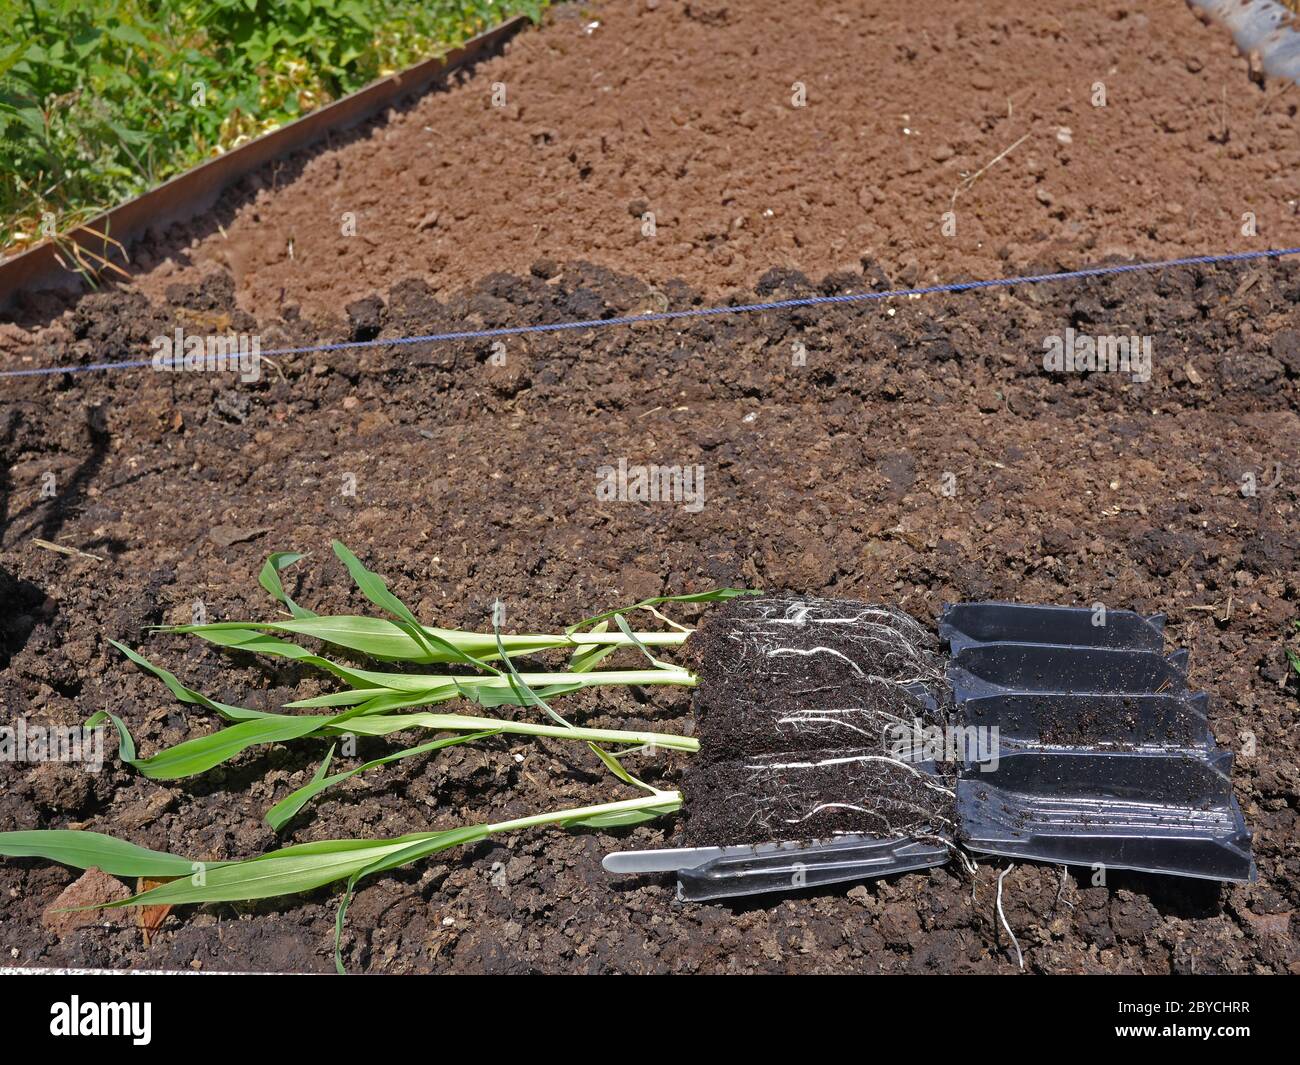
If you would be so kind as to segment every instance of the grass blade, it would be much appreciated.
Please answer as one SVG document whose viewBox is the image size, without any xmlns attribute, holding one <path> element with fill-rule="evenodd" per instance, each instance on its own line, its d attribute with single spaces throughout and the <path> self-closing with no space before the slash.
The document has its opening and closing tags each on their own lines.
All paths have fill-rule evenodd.
<svg viewBox="0 0 1300 1065">
<path fill-rule="evenodd" d="M 175 697 L 180 701 L 189 704 L 202 706 L 215 712 L 229 720 L 247 720 L 261 717 L 272 716 L 261 712 L 217 702 L 182 684 L 172 673 L 154 664 L 135 651 L 116 641 L 109 639 L 109 643 L 120 651 L 134 663 L 162 680 Z"/>
<path fill-rule="evenodd" d="M 56 829 L 50 830 L 0 832 L 0 855 L 13 858 L 38 857 L 81 869 L 96 867 L 111 875 L 126 877 L 188 877 L 194 872 L 196 863 L 190 859 L 140 847 L 132 843 L 93 831 Z"/>
<path fill-rule="evenodd" d="M 235 723 L 210 734 L 185 741 L 147 758 L 138 758 L 133 738 L 124 722 L 110 711 L 99 711 L 86 721 L 87 727 L 94 727 L 109 718 L 118 732 L 120 759 L 151 779 L 164 780 L 193 776 L 228 760 L 250 747 L 268 743 L 281 742 L 304 736 L 337 719 L 326 716 L 301 716 L 279 715 Z"/>
<path fill-rule="evenodd" d="M 326 789 L 362 772 L 411 756 L 434 751 L 447 747 L 477 740 L 496 734 L 500 731 L 495 729 L 444 738 L 396 752 L 370 761 L 351 769 L 325 777 L 333 752 L 333 747 L 310 783 L 295 791 L 268 810 L 264 818 L 272 828 L 279 831 L 313 798 Z"/>
<path fill-rule="evenodd" d="M 275 599 L 283 604 L 295 618 L 311 618 L 316 616 L 313 612 L 297 605 L 285 592 L 279 575 L 281 570 L 299 561 L 306 556 L 295 552 L 277 552 L 270 555 L 259 574 L 259 582 Z"/>
</svg>

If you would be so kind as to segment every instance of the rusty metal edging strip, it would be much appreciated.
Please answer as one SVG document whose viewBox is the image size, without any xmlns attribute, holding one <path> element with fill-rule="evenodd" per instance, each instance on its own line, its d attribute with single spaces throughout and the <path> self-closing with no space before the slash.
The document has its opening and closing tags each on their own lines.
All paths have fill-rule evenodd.
<svg viewBox="0 0 1300 1065">
<path fill-rule="evenodd" d="M 86 230 L 95 229 L 128 247 L 148 230 L 184 221 L 210 208 L 231 184 L 269 162 L 313 144 L 328 133 L 346 130 L 366 120 L 400 97 L 422 91 L 447 72 L 487 55 L 529 21 L 520 15 L 476 37 L 442 57 L 428 60 L 366 86 L 305 116 L 171 178 L 159 186 L 104 213 L 66 236 L 100 255 L 117 258 L 112 245 Z M 0 263 L 0 310 L 8 307 L 18 292 L 49 288 L 81 288 L 82 278 L 58 264 L 56 244 L 47 241 Z"/>
</svg>

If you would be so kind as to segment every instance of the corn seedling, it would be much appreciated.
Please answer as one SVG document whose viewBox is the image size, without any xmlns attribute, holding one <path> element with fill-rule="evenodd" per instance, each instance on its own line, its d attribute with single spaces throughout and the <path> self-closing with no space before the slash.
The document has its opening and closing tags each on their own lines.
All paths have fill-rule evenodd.
<svg viewBox="0 0 1300 1065">
<path fill-rule="evenodd" d="M 407 758 L 503 734 L 583 742 L 620 781 L 646 792 L 640 797 L 387 840 L 335 840 L 290 846 L 244 861 L 206 863 L 152 851 L 95 832 L 59 830 L 0 833 L 0 855 L 44 858 L 125 877 L 175 878 L 114 905 L 151 906 L 250 900 L 302 892 L 346 879 L 347 885 L 336 929 L 336 956 L 348 899 L 358 880 L 494 834 L 543 826 L 612 827 L 658 817 L 680 808 L 681 795 L 640 781 L 625 768 L 621 759 L 644 748 L 695 752 L 700 744 L 691 737 L 648 731 L 575 727 L 547 701 L 591 686 L 695 686 L 694 673 L 657 657 L 655 652 L 682 645 L 694 630 L 670 620 L 657 608 L 669 602 L 719 602 L 746 593 L 733 589 L 647 599 L 626 608 L 595 615 L 554 634 L 503 634 L 496 609 L 490 633 L 428 627 L 342 544 L 335 541 L 334 550 L 365 597 L 391 617 L 320 616 L 296 603 L 283 588 L 281 571 L 303 558 L 297 553 L 274 553 L 263 567 L 258 581 L 285 609 L 289 617 L 267 622 L 231 622 L 159 627 L 162 632 L 195 635 L 220 647 L 293 660 L 320 670 L 346 685 L 342 690 L 285 704 L 279 714 L 213 701 L 131 648 L 111 641 L 132 662 L 158 677 L 177 700 L 213 712 L 228 724 L 216 731 L 141 758 L 125 720 L 109 711 L 96 712 L 87 725 L 111 724 L 118 733 L 120 759 L 151 779 L 174 779 L 199 774 L 254 746 L 311 738 L 331 741 L 347 735 L 382 736 L 419 729 L 447 735 L 329 774 L 335 749 L 332 745 L 311 781 L 272 806 L 265 818 L 278 831 L 323 790 L 356 775 Z M 544 721 L 432 712 L 421 708 L 460 698 L 490 709 L 508 705 L 539 710 Z M 403 669 L 372 670 L 326 657 L 286 638 L 309 639 Z M 551 651 L 569 652 L 567 669 L 523 672 L 515 659 Z M 649 668 L 604 670 L 596 667 L 619 649 L 638 651 Z M 645 610 L 668 626 L 664 631 L 634 631 L 624 615 Z M 418 666 L 440 666 L 435 673 L 409 671 Z"/>
<path fill-rule="evenodd" d="M 383 840 L 327 840 L 285 847 L 244 861 L 210 862 L 149 850 L 104 834 L 79 829 L 0 832 L 0 855 L 11 857 L 39 857 L 82 869 L 97 868 L 113 876 L 167 879 L 166 883 L 99 908 L 250 901 L 307 892 L 342 880 L 348 881 L 336 920 L 335 959 L 337 971 L 343 972 L 340 944 L 344 918 L 354 887 L 364 877 L 398 868 L 453 847 L 474 843 L 500 833 L 546 826 L 607 828 L 630 824 L 677 811 L 682 800 L 678 791 L 656 791 L 640 798 L 560 810 L 493 823 L 481 823 L 448 830 L 414 834 Z"/>
<path fill-rule="evenodd" d="M 589 618 L 557 634 L 502 634 L 496 610 L 491 633 L 427 627 L 349 550 L 337 541 L 333 548 L 364 595 L 393 617 L 319 616 L 298 605 L 285 591 L 279 573 L 303 556 L 289 552 L 270 556 L 258 580 L 289 613 L 289 619 L 266 622 L 230 622 L 162 627 L 163 632 L 194 634 L 220 647 L 290 659 L 314 667 L 345 683 L 346 689 L 288 703 L 283 710 L 316 712 L 269 713 L 217 702 L 182 684 L 174 675 L 128 647 L 112 641 L 132 662 L 159 677 L 178 700 L 208 709 L 230 723 L 226 727 L 141 759 L 124 720 L 106 711 L 95 714 L 87 724 L 110 722 L 117 729 L 121 758 L 151 779 L 173 779 L 203 772 L 251 747 L 306 738 L 331 739 L 347 735 L 383 736 L 415 729 L 467 734 L 456 742 L 501 733 L 585 742 L 621 780 L 639 785 L 605 746 L 695 751 L 699 745 L 692 738 L 653 732 L 577 728 L 555 711 L 546 700 L 593 686 L 693 686 L 697 679 L 688 669 L 657 659 L 650 649 L 681 645 L 693 630 L 669 621 L 669 631 L 635 632 L 623 616 L 632 609 L 648 610 L 667 622 L 657 607 L 666 602 L 726 600 L 739 593 L 731 589 L 649 600 Z M 329 759 L 317 779 L 271 811 L 267 819 L 278 829 L 316 793 L 355 773 L 436 748 L 424 743 L 333 777 L 324 776 Z M 371 670 L 329 659 L 282 637 L 306 637 L 384 662 L 457 668 L 459 672 L 427 673 Z M 487 709 L 510 705 L 540 709 L 550 723 L 419 711 L 424 707 L 460 698 L 468 699 Z M 521 673 L 514 658 L 562 648 L 572 653 L 567 670 Z M 649 661 L 650 669 L 597 669 L 600 663 L 619 648 L 635 648 Z"/>
</svg>

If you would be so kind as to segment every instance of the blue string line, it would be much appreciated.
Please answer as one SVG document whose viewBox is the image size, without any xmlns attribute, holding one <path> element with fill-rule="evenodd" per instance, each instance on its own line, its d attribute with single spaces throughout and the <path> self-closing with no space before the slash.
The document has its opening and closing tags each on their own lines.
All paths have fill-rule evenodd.
<svg viewBox="0 0 1300 1065">
<path fill-rule="evenodd" d="M 404 345 L 502 337 L 699 318 L 793 308 L 855 303 L 904 297 L 969 291 L 1166 269 L 1176 267 L 1279 258 L 1300 253 L 1300 246 L 1291 248 L 1208 255 L 1139 263 L 1090 268 L 1063 272 L 943 284 L 907 289 L 796 298 L 770 302 L 658 312 L 548 324 L 459 331 L 416 336 L 345 342 L 262 351 L 263 356 L 283 356 Z M 21 377 L 147 367 L 154 365 L 152 359 L 0 371 L 0 377 Z"/>
</svg>

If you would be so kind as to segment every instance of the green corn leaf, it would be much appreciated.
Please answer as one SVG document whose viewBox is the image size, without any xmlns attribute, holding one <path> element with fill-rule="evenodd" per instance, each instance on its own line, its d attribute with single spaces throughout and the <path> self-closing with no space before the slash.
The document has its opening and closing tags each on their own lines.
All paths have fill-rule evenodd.
<svg viewBox="0 0 1300 1065">
<path fill-rule="evenodd" d="M 247 652 L 285 658 L 304 663 L 330 673 L 356 687 L 362 688 L 375 687 L 373 683 L 363 678 L 364 671 L 354 670 L 329 660 L 295 644 L 250 628 L 234 628 L 223 627 L 197 632 L 200 637 L 216 645 Z"/>
<path fill-rule="evenodd" d="M 434 649 L 439 649 L 453 656 L 452 660 L 465 662 L 484 672 L 495 673 L 500 671 L 422 626 L 413 613 L 390 591 L 384 578 L 365 567 L 348 548 L 336 539 L 331 543 L 336 556 L 344 563 L 357 586 L 369 600 L 400 619 L 403 624 L 399 626 L 415 640 L 425 645 L 426 650 L 432 653 Z"/>
<path fill-rule="evenodd" d="M 185 686 L 170 672 L 152 663 L 141 655 L 122 644 L 110 639 L 108 642 L 120 651 L 133 662 L 161 679 L 176 698 L 182 702 L 207 708 L 230 720 L 243 720 L 271 716 L 261 712 L 217 702 L 210 699 L 198 692 Z"/>
<path fill-rule="evenodd" d="M 420 627 L 420 623 L 402 601 L 389 591 L 386 580 L 381 576 L 368 569 L 347 547 L 338 540 L 333 540 L 332 545 L 335 554 L 343 562 L 360 591 L 373 603 L 411 625 Z"/>
<path fill-rule="evenodd" d="M 450 848 L 482 840 L 491 835 L 492 827 L 486 824 L 479 824 L 426 834 L 422 837 L 412 837 L 412 841 L 399 849 L 383 854 L 363 869 L 361 875 L 369 875 L 395 868 Z"/>
<path fill-rule="evenodd" d="M 509 673 L 513 693 L 520 695 L 526 700 L 525 705 L 532 704 L 543 710 L 546 714 L 563 726 L 571 728 L 570 723 L 550 707 L 547 702 L 529 687 L 517 670 L 512 659 L 505 655 L 504 649 L 500 647 L 501 637 L 494 609 L 493 622 L 493 629 L 498 641 L 503 661 Z M 603 765 L 619 779 L 627 784 L 653 790 L 628 772 L 617 757 L 597 743 L 588 741 L 587 746 Z M 583 686 L 579 682 L 576 687 Z"/>
<path fill-rule="evenodd" d="M 346 913 L 354 893 L 360 874 L 355 872 L 349 879 L 337 912 L 336 919 L 334 950 L 334 958 L 336 973 L 340 975 L 346 975 L 346 969 L 343 963 L 341 953 L 341 940 L 344 927 Z"/>
<path fill-rule="evenodd" d="M 219 645 L 235 649 L 285 658 L 311 665 L 335 676 L 356 688 L 379 694 L 389 691 L 419 692 L 423 693 L 447 688 L 453 679 L 443 675 L 428 675 L 372 671 L 347 667 L 289 642 L 246 627 L 210 626 L 195 632 L 202 638 Z M 339 705 L 338 701 L 323 703 L 301 701 L 289 705 Z M 468 678 L 464 681 L 489 678 Z"/>
<path fill-rule="evenodd" d="M 763 594 L 758 590 L 727 588 L 719 588 L 704 592 L 647 598 L 627 607 L 607 611 L 570 626 L 564 631 L 571 634 L 595 623 L 608 620 L 619 614 L 623 614 L 638 609 L 656 606 L 663 603 L 678 602 L 688 603 L 724 601 L 745 595 L 756 595 Z"/>
<path fill-rule="evenodd" d="M 193 875 L 161 885 L 127 899 L 109 903 L 105 908 L 140 905 L 161 905 L 245 901 L 306 892 L 358 873 L 389 855 L 406 849 L 411 845 L 401 840 L 381 841 L 329 841 L 325 844 L 305 845 L 314 849 L 293 847 L 271 852 L 253 859 L 216 866 L 204 866 Z"/>
<path fill-rule="evenodd" d="M 295 618 L 312 618 L 316 616 L 313 612 L 296 604 L 284 590 L 280 577 L 280 571 L 304 558 L 304 554 L 293 552 L 277 552 L 270 555 L 259 574 L 259 582 L 274 598 L 285 606 Z"/>
<path fill-rule="evenodd" d="M 185 741 L 147 758 L 137 758 L 135 743 L 124 722 L 110 711 L 100 711 L 87 720 L 87 727 L 93 727 L 109 719 L 119 734 L 119 755 L 124 762 L 134 767 L 148 778 L 158 780 L 174 779 L 196 775 L 228 760 L 250 747 L 302 737 L 337 719 L 326 716 L 301 716 L 277 715 L 236 723 L 210 734 Z"/>
<path fill-rule="evenodd" d="M 364 689 L 351 689 L 295 701 L 284 704 L 286 708 L 314 708 L 361 705 L 374 698 L 376 689 L 366 688 Z"/>
<path fill-rule="evenodd" d="M 578 818 L 564 822 L 565 827 L 611 828 L 629 826 L 660 817 L 678 810 L 681 804 L 677 802 L 668 802 L 660 806 L 650 807 L 639 810 L 621 811 Z"/>
<path fill-rule="evenodd" d="M 359 773 L 411 756 L 435 751 L 447 747 L 478 740 L 498 733 L 497 729 L 447 737 L 417 746 L 401 750 L 328 777 L 324 776 L 329 766 L 333 748 L 309 784 L 295 791 L 268 810 L 264 818 L 272 828 L 279 831 L 312 799 L 322 791 Z"/>
<path fill-rule="evenodd" d="M 592 671 L 599 663 L 610 655 L 617 649 L 617 645 L 593 645 L 585 647 L 579 646 L 573 653 L 570 659 L 569 670 L 576 673 L 583 673 Z M 592 627 L 592 633 L 605 633 L 608 628 L 608 623 L 603 621 Z"/>
<path fill-rule="evenodd" d="M 244 901 L 302 893 L 341 880 L 348 881 L 336 922 L 335 961 L 341 973 L 340 941 L 347 906 L 360 878 L 386 871 L 451 848 L 482 840 L 497 832 L 553 825 L 568 827 L 610 827 L 646 819 L 638 815 L 659 816 L 680 808 L 680 794 L 657 792 L 650 798 L 532 816 L 495 824 L 477 824 L 438 832 L 418 833 L 386 840 L 329 840 L 286 847 L 242 862 L 201 862 L 149 850 L 98 833 L 66 830 L 0 832 L 0 855 L 12 857 L 40 857 L 85 869 L 94 866 L 118 876 L 174 877 L 178 878 L 126 899 L 84 909 Z"/>
<path fill-rule="evenodd" d="M 357 706 L 356 716 L 381 713 L 393 710 L 442 702 L 459 697 L 461 693 L 454 681 L 449 681 L 445 687 L 435 687 L 422 692 L 407 692 L 373 689 L 365 689 L 333 693 L 285 704 L 292 708 L 306 707 Z"/>
<path fill-rule="evenodd" d="M 144 905 L 166 905 L 242 901 L 302 893 L 344 879 L 392 869 L 444 849 L 484 838 L 492 831 L 489 825 L 475 825 L 437 832 L 418 833 L 385 840 L 328 840 L 282 848 L 244 861 L 220 863 L 201 863 L 198 873 L 153 888 L 123 900 L 108 903 L 104 908 Z"/>
<path fill-rule="evenodd" d="M 365 654 L 377 659 L 421 663 L 465 661 L 461 651 L 479 660 L 496 656 L 496 644 L 492 635 L 422 626 L 419 640 L 405 627 L 387 619 L 347 615 L 301 618 L 275 622 L 220 622 L 203 625 L 165 626 L 159 632 L 201 634 L 228 629 L 253 629 L 288 635 L 303 635 Z M 504 636 L 504 642 L 512 656 L 569 645 L 565 636 L 538 634 Z M 441 650 L 443 642 L 454 646 L 452 651 Z"/>
<path fill-rule="evenodd" d="M 677 669 L 674 665 L 656 658 L 636 633 L 630 627 L 623 615 L 619 613 L 614 615 L 614 620 L 620 630 L 642 653 L 654 667 L 662 669 Z"/>
<path fill-rule="evenodd" d="M 693 752 L 699 749 L 698 741 L 691 737 L 649 732 L 581 728 L 453 714 L 416 713 L 412 714 L 391 714 L 356 718 L 337 728 L 337 732 L 377 736 L 418 728 L 440 731 L 499 731 L 508 734 L 538 736 L 566 740 L 578 740 L 641 746 L 654 744 L 660 748 Z M 333 734 L 336 727 L 327 725 L 321 733 Z"/>
<path fill-rule="evenodd" d="M 498 652 L 507 671 L 510 693 L 518 699 L 520 705 L 538 707 L 559 724 L 568 727 L 569 723 L 546 703 L 523 679 L 512 660 L 506 653 L 498 623 L 500 602 L 493 609 L 492 618 L 493 634 L 497 642 Z M 582 687 L 581 682 L 575 682 L 577 687 Z M 577 689 L 567 686 L 570 691 Z"/>
<path fill-rule="evenodd" d="M 494 708 L 502 705 L 535 706 L 543 700 L 580 690 L 588 685 L 578 682 L 545 686 L 534 690 L 523 684 L 521 677 L 519 689 L 490 685 L 457 685 L 457 694 L 469 699 L 486 708 Z"/>
<path fill-rule="evenodd" d="M 97 868 L 113 876 L 158 878 L 169 877 L 187 877 L 195 871 L 196 863 L 191 859 L 143 848 L 129 842 L 92 831 L 55 829 L 51 830 L 0 832 L 0 855 L 13 858 L 38 857 L 81 869 Z M 207 863 L 211 867 L 222 863 Z"/>
</svg>

